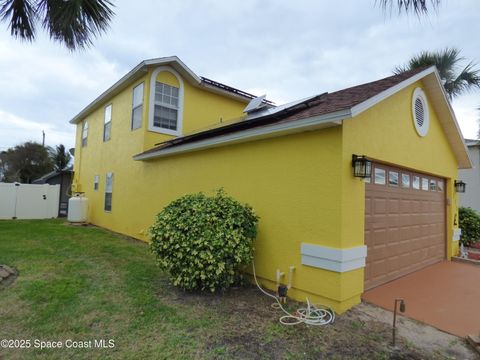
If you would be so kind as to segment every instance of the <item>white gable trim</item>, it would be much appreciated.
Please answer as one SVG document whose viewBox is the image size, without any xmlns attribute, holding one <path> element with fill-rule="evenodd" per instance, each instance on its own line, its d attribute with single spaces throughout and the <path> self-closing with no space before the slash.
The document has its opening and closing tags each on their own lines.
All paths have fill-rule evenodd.
<svg viewBox="0 0 480 360">
<path fill-rule="evenodd" d="M 192 84 L 197 87 L 201 87 L 208 91 L 248 103 L 251 100 L 242 96 L 211 86 L 203 84 L 201 78 L 190 69 L 176 56 L 172 56 L 145 60 L 141 62 L 114 84 L 106 90 L 84 108 L 74 117 L 68 122 L 72 124 L 76 124 L 83 120 L 92 111 L 117 94 L 129 85 L 144 76 L 148 71 L 149 67 L 158 66 L 170 66 Z"/>
<path fill-rule="evenodd" d="M 352 117 L 356 116 L 374 106 L 380 102 L 395 94 L 403 89 L 416 82 L 428 75 L 436 72 L 435 67 L 429 67 L 421 72 L 401 82 L 396 85 L 385 90 L 361 103 L 356 105 L 351 108 Z"/>
<path fill-rule="evenodd" d="M 392 87 L 389 88 L 357 105 L 353 106 L 351 109 L 352 118 L 360 114 L 407 87 L 420 80 L 424 81 L 426 89 L 434 95 L 428 98 L 432 100 L 432 104 L 435 108 L 437 115 L 455 155 L 460 169 L 470 168 L 473 166 L 459 126 L 454 112 L 435 66 L 432 66 L 405 80 Z"/>
</svg>

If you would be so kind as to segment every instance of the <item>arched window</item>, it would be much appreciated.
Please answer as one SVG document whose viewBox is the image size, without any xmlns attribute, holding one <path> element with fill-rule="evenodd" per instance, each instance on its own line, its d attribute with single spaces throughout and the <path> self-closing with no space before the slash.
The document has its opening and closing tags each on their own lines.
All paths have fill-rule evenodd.
<svg viewBox="0 0 480 360">
<path fill-rule="evenodd" d="M 88 122 L 86 121 L 84 121 L 82 131 L 82 147 L 85 147 L 87 145 L 88 131 Z"/>
<path fill-rule="evenodd" d="M 183 102 L 184 92 L 184 86 L 183 81 L 179 74 L 174 70 L 165 66 L 160 66 L 152 72 L 150 84 L 149 119 L 149 130 L 152 131 L 176 136 L 180 136 L 182 132 Z M 157 77 L 160 72 L 168 72 L 175 76 L 178 82 L 179 87 L 174 86 L 158 81 Z"/>
</svg>

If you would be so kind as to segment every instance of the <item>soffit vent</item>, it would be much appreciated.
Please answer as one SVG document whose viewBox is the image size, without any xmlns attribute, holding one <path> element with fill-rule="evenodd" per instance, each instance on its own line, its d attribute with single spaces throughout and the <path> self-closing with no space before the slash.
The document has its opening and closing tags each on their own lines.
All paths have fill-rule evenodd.
<svg viewBox="0 0 480 360">
<path fill-rule="evenodd" d="M 414 125 L 417 132 L 422 138 L 427 135 L 429 128 L 429 114 L 426 96 L 422 89 L 416 88 L 413 94 L 412 101 L 412 113 Z"/>
</svg>

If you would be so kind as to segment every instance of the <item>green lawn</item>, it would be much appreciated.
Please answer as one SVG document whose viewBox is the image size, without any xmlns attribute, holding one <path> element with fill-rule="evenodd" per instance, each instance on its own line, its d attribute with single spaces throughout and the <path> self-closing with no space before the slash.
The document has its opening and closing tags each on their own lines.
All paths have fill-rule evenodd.
<svg viewBox="0 0 480 360">
<path fill-rule="evenodd" d="M 238 288 L 221 295 L 183 293 L 169 285 L 165 277 L 158 269 L 145 244 L 93 227 L 70 226 L 60 220 L 36 221 L 18 221 L 0 221 L 0 263 L 12 266 L 19 270 L 20 275 L 11 286 L 0 290 L 0 339 L 37 339 L 47 341 L 88 341 L 97 339 L 114 340 L 115 347 L 104 349 L 0 349 L 0 359 L 66 359 L 191 359 L 232 358 L 301 359 L 336 358 L 395 359 L 429 358 L 408 345 L 395 352 L 389 347 L 390 329 L 384 324 L 358 321 L 352 313 L 340 317 L 332 327 L 283 327 L 278 322 L 279 313 L 270 307 L 270 299 L 262 296 L 255 287 Z"/>
</svg>

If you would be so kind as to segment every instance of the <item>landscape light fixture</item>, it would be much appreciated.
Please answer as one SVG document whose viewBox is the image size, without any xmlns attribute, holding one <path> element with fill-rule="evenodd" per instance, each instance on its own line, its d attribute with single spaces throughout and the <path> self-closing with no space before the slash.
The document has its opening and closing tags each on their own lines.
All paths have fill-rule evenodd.
<svg viewBox="0 0 480 360">
<path fill-rule="evenodd" d="M 396 344 L 396 322 L 398 302 L 400 305 L 399 309 L 401 313 L 404 313 L 406 309 L 405 303 L 403 299 L 395 299 L 394 304 L 394 313 L 393 322 L 392 335 L 393 339 L 392 340 L 394 348 Z"/>
<path fill-rule="evenodd" d="M 352 154 L 352 159 L 353 175 L 356 177 L 363 178 L 367 178 L 371 177 L 372 166 L 372 162 L 364 155 L 358 155 Z"/>
<path fill-rule="evenodd" d="M 455 180 L 454 185 L 455 187 L 455 191 L 458 193 L 465 193 L 466 185 L 466 183 L 460 180 Z"/>
</svg>

